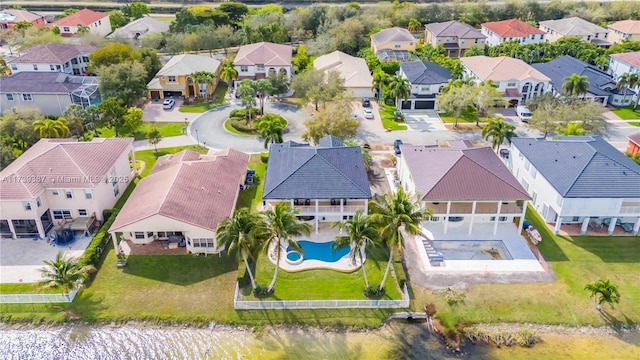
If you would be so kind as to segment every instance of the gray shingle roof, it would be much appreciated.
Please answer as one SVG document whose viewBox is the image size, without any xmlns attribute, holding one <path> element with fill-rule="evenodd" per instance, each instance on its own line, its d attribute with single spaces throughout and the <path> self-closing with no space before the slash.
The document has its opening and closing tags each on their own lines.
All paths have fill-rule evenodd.
<svg viewBox="0 0 640 360">
<path fill-rule="evenodd" d="M 548 140 L 532 138 L 513 138 L 512 143 L 549 183 L 565 198 L 640 198 L 640 166 L 612 146 L 599 136 L 585 136 L 583 137 L 562 137 L 557 140 Z"/>
<path fill-rule="evenodd" d="M 328 137 L 320 141 L 321 146 L 315 147 L 290 141 L 280 144 L 272 144 L 269 153 L 269 160 L 265 180 L 263 199 L 330 199 L 334 198 L 357 199 L 367 199 L 372 197 L 360 147 L 345 147 Z"/>
<path fill-rule="evenodd" d="M 441 65 L 430 62 L 422 61 L 415 62 L 403 63 L 400 66 L 403 72 L 411 84 L 424 85 L 447 83 L 449 79 L 453 79 L 453 77 L 449 71 Z"/>
</svg>

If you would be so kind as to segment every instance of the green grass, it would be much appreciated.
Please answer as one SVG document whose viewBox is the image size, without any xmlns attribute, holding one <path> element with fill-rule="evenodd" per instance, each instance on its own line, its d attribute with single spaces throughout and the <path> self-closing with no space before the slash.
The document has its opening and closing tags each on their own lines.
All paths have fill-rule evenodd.
<svg viewBox="0 0 640 360">
<path fill-rule="evenodd" d="M 612 110 L 612 112 L 622 119 L 625 120 L 633 120 L 640 119 L 640 107 L 635 111 L 633 110 L 633 106 L 626 106 L 628 107 L 623 107 Z M 637 126 L 639 125 L 634 125 Z"/>
<path fill-rule="evenodd" d="M 465 303 L 453 307 L 446 304 L 442 297 L 433 295 L 431 291 L 420 289 L 414 289 L 415 299 L 412 303 L 412 307 L 418 310 L 431 301 L 436 304 L 438 315 L 454 323 L 458 318 L 473 323 L 511 322 L 573 325 L 605 325 L 617 321 L 639 323 L 640 319 L 640 290 L 638 283 L 638 275 L 640 271 L 640 237 L 574 236 L 555 236 L 530 207 L 526 217 L 541 233 L 543 240 L 538 246 L 557 277 L 557 281 L 550 283 L 491 284 L 473 285 L 471 289 L 466 291 Z M 618 285 L 622 301 L 612 311 L 608 305 L 603 306 L 606 318 L 594 309 L 594 301 L 584 289 L 584 285 L 601 278 L 609 278 Z"/>
<path fill-rule="evenodd" d="M 61 293 L 61 289 L 43 289 L 36 283 L 21 283 L 15 284 L 0 284 L 0 294 L 34 294 L 41 293 L 45 294 L 56 293 Z"/>
<path fill-rule="evenodd" d="M 633 126 L 637 126 L 640 127 L 640 122 L 628 122 L 629 124 Z"/>
<path fill-rule="evenodd" d="M 146 177 L 157 160 L 157 158 L 164 155 L 176 153 L 185 149 L 189 149 L 198 152 L 202 154 L 207 154 L 208 149 L 194 145 L 187 146 L 164 148 L 159 148 L 157 153 L 152 150 L 143 150 L 135 152 L 136 161 L 141 161 L 145 163 L 145 167 L 140 176 L 142 177 Z M 160 141 L 159 145 L 163 144 Z"/>
<path fill-rule="evenodd" d="M 395 116 L 394 113 L 396 109 L 395 106 L 380 104 L 379 111 L 382 123 L 384 128 L 388 130 L 407 130 L 407 126 L 403 123 L 399 123 L 394 120 Z"/>
<path fill-rule="evenodd" d="M 133 134 L 134 140 L 140 140 L 147 139 L 147 134 L 153 127 L 157 127 L 160 133 L 164 137 L 168 137 L 184 135 L 185 124 L 182 122 L 144 122 Z M 100 137 L 107 138 L 115 137 L 115 129 L 108 127 L 103 127 L 99 129 Z M 119 129 L 119 135 L 121 136 L 125 135 L 130 136 L 130 131 L 126 129 Z"/>
<path fill-rule="evenodd" d="M 266 168 L 267 164 L 262 162 L 260 158 L 260 154 L 252 154 L 250 158 L 248 167 L 251 169 L 255 169 L 254 181 L 254 185 L 247 189 L 242 190 L 239 195 L 236 205 L 236 209 L 244 208 L 248 208 L 256 212 L 262 201 L 262 194 L 264 186 L 264 181 L 266 173 Z"/>
<path fill-rule="evenodd" d="M 226 104 L 225 95 L 228 89 L 227 83 L 221 82 L 220 81 L 214 93 L 214 99 L 210 102 L 197 102 L 191 105 L 183 105 L 179 107 L 179 112 L 192 113 L 203 113 L 210 110 Z M 200 99 L 195 101 L 201 101 Z"/>
<path fill-rule="evenodd" d="M 474 108 L 469 108 L 463 111 L 458 119 L 458 123 L 476 123 L 476 112 Z M 446 113 L 439 113 L 440 117 L 444 123 L 455 123 L 455 118 L 452 114 Z M 480 123 L 485 122 L 490 118 L 484 117 L 480 117 Z"/>
</svg>

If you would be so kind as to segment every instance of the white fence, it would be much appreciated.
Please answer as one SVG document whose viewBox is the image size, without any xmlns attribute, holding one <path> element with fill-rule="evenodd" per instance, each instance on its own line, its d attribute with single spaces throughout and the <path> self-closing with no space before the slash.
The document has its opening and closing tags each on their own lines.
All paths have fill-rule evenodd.
<svg viewBox="0 0 640 360">
<path fill-rule="evenodd" d="M 66 294 L 0 294 L 0 304 L 42 303 L 71 303 L 74 299 L 78 291 L 75 287 L 70 293 Z"/>
<path fill-rule="evenodd" d="M 234 297 L 234 308 L 237 310 L 245 310 L 298 309 L 330 309 L 353 308 L 371 308 L 375 309 L 392 308 L 409 308 L 410 300 L 406 284 L 403 287 L 402 300 L 288 300 L 262 301 L 264 300 L 246 301 L 242 300 L 242 296 L 239 292 L 239 286 L 237 282 Z"/>
</svg>

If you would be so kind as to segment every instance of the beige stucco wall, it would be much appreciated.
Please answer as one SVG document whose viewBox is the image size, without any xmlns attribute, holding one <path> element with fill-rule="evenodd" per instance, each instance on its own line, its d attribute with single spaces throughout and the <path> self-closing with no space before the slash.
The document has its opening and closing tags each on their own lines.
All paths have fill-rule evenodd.
<svg viewBox="0 0 640 360">
<path fill-rule="evenodd" d="M 416 50 L 417 40 L 414 42 L 407 42 L 409 41 L 401 42 L 391 42 L 378 45 L 374 44 L 373 40 L 372 42 L 371 40 L 371 47 L 373 52 L 375 53 L 379 50 L 387 49 L 394 50 Z M 400 46 L 396 48 L 396 44 Z"/>
</svg>

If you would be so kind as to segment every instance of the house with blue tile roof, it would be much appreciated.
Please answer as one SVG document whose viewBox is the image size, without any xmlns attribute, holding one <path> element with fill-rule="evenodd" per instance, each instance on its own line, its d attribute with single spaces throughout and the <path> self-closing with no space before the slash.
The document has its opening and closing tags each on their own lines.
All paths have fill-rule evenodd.
<svg viewBox="0 0 640 360">
<path fill-rule="evenodd" d="M 354 215 L 357 210 L 361 209 L 367 214 L 368 202 L 371 197 L 370 185 L 360 146 L 344 146 L 341 140 L 333 136 L 328 136 L 321 139 L 317 146 L 290 141 L 280 144 L 271 144 L 268 164 L 264 182 L 263 197 L 263 207 L 268 210 L 281 202 L 288 202 L 292 209 L 300 210 L 298 217 L 313 224 L 317 233 L 320 222 L 335 222 L 347 220 Z"/>
<path fill-rule="evenodd" d="M 532 197 L 531 204 L 547 223 L 555 223 L 555 233 L 559 235 L 562 224 L 581 224 L 581 234 L 585 234 L 590 226 L 594 227 L 605 226 L 609 234 L 613 234 L 616 226 L 621 226 L 626 231 L 637 235 L 640 228 L 640 166 L 612 146 L 599 136 L 583 136 L 579 137 L 562 137 L 553 140 L 537 138 L 513 138 L 508 164 L 516 178 Z"/>
</svg>

